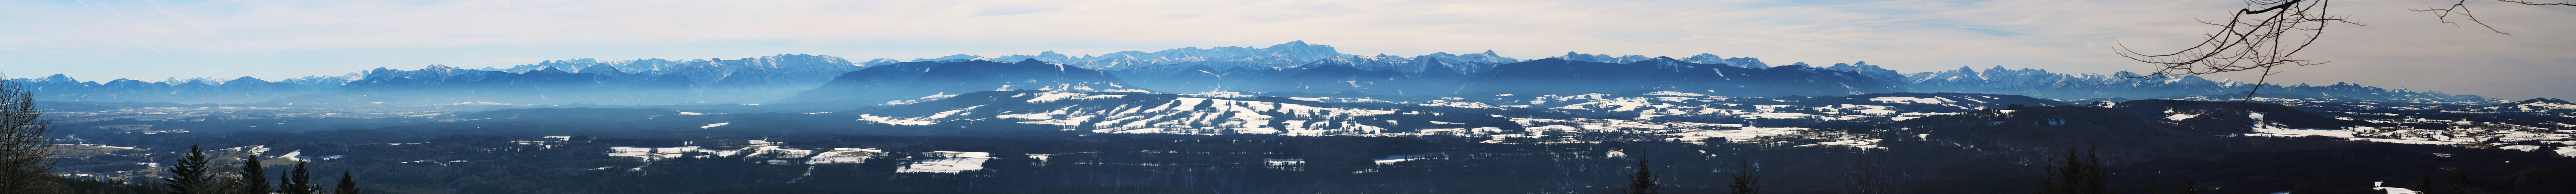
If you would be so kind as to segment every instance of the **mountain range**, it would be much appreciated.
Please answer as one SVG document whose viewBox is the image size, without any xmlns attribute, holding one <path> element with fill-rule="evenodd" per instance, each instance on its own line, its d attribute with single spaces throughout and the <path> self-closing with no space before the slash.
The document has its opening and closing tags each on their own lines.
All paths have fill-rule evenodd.
<svg viewBox="0 0 2576 194">
<path fill-rule="evenodd" d="M 831 56 L 794 54 L 732 59 L 555 60 L 509 67 L 464 68 L 436 64 L 413 70 L 380 68 L 338 76 L 318 76 L 270 81 L 257 78 L 81 81 L 62 75 L 8 81 L 32 90 L 66 150 L 58 172 L 107 180 L 149 180 L 163 176 L 187 147 L 208 146 L 215 159 L 269 157 L 269 164 L 310 163 L 362 177 L 374 191 L 468 193 L 1603 193 L 1636 183 L 1622 177 L 1665 177 L 1671 193 L 1717 193 L 1729 183 L 1756 176 L 1776 193 L 2027 193 L 2052 191 L 2048 180 L 2032 189 L 2031 180 L 2086 179 L 2129 185 L 2210 185 L 2176 190 L 2223 193 L 2389 193 L 2373 189 L 2444 188 L 2567 194 L 2576 167 L 2576 103 L 2548 98 L 2506 102 L 2475 96 L 2338 83 L 2324 86 L 2263 84 L 2193 77 L 2137 77 L 2134 73 L 2076 74 L 1998 67 L 1908 73 L 1861 62 L 1814 65 L 1702 54 L 1678 58 L 1574 53 L 1535 59 L 1504 58 L 1492 52 L 1410 56 L 1342 54 L 1331 46 L 1292 42 L 1268 47 L 1187 48 L 1077 56 L 1056 54 L 852 60 Z"/>
<path fill-rule="evenodd" d="M 64 75 L 19 80 L 45 99 L 56 101 L 117 101 L 195 103 L 258 103 L 316 105 L 384 105 L 475 103 L 550 105 L 573 104 L 746 104 L 867 99 L 877 101 L 991 90 L 1140 90 L 1183 93 L 1221 91 L 1358 94 L 1396 96 L 1611 93 L 1637 91 L 1692 91 L 1734 96 L 1841 95 L 1894 92 L 1934 92 L 2010 94 L 2071 101 L 2103 101 L 2221 95 L 2259 88 L 2262 96 L 2353 101 L 2453 104 L 2492 104 L 2501 102 L 2477 96 L 2381 88 L 2345 83 L 2321 86 L 2261 84 L 2190 77 L 2138 77 L 2134 73 L 2066 74 L 2033 69 L 1993 68 L 1904 73 L 1861 62 L 1820 66 L 1801 63 L 1775 66 L 1754 58 L 1727 58 L 1705 53 L 1682 58 L 1572 53 L 1543 59 L 1517 60 L 1488 51 L 1466 54 L 1437 53 L 1410 57 L 1343 54 L 1331 47 L 1299 41 L 1265 47 L 1178 48 L 1151 52 L 1125 51 L 1099 55 L 1069 56 L 1052 52 L 994 57 L 959 55 L 907 60 L 879 59 L 855 62 L 834 56 L 795 54 L 733 59 L 554 60 L 505 68 L 468 69 L 438 65 L 412 70 L 381 68 L 339 76 L 313 76 L 272 82 L 250 77 L 227 79 L 202 78 L 156 82 L 121 79 L 103 83 L 78 81 Z"/>
</svg>

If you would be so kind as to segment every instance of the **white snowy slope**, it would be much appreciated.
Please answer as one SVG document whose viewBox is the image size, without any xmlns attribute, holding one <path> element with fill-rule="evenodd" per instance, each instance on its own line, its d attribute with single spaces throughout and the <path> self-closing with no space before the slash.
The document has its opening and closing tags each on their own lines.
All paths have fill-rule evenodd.
<svg viewBox="0 0 2576 194">
<path fill-rule="evenodd" d="M 2576 103 L 2573 103 L 2559 99 L 2541 98 L 2536 98 L 2530 100 L 2469 108 L 2450 112 L 2474 113 L 2531 113 L 2554 114 L 2563 114 L 2576 113 Z"/>
<path fill-rule="evenodd" d="M 2009 100 L 1990 95 L 1970 94 L 1875 94 L 1870 96 L 1801 98 L 1793 99 L 1718 96 L 1674 91 L 1658 91 L 1639 95 L 1590 94 L 1570 95 L 1504 96 L 1498 97 L 1496 106 L 1507 107 L 1546 108 L 1552 110 L 1565 110 L 1633 113 L 1643 115 L 1637 120 L 1651 120 L 1655 117 L 1672 116 L 1708 117 L 1715 116 L 1770 119 L 1803 119 L 1848 120 L 1870 118 L 1887 118 L 1893 120 L 1901 120 L 1924 116 L 1962 113 L 1978 109 L 2001 108 L 2006 104 L 2042 103 L 2041 100 L 2021 97 L 2017 100 Z"/>
<path fill-rule="evenodd" d="M 1120 94 L 1101 94 L 1045 91 L 1009 94 L 992 103 L 952 109 L 919 115 L 893 115 L 859 114 L 857 120 L 899 125 L 927 125 L 953 121 L 998 119 L 1023 123 L 1056 125 L 1068 130 L 1082 129 L 1100 133 L 1231 134 L 1270 134 L 1303 136 L 1402 133 L 1388 130 L 1396 123 L 1385 120 L 1369 120 L 1370 116 L 1418 114 L 1449 116 L 1439 112 L 1398 112 L 1391 110 L 1310 106 L 1305 104 L 1247 100 L 1232 98 L 1204 98 L 1196 96 L 1227 97 L 1244 96 L 1236 93 L 1201 93 L 1176 97 L 1136 97 Z M 1546 106 L 1548 110 L 1630 113 L 1642 115 L 1637 118 L 1613 119 L 1552 119 L 1510 118 L 1525 127 L 1596 130 L 1619 129 L 1660 129 L 1682 127 L 1742 127 L 1738 124 L 1725 124 L 1658 121 L 1654 117 L 1673 116 L 1840 120 L 1876 118 L 1895 119 L 1957 113 L 1910 111 L 1883 105 L 1831 104 L 1810 106 L 1794 105 L 1755 105 L 1720 102 L 1748 99 L 1701 95 L 1679 92 L 1659 92 L 1651 96 L 1624 97 L 1605 94 L 1528 96 L 1516 106 Z M 1379 103 L 1472 108 L 1502 108 L 1484 103 L 1441 100 L 1418 102 L 1397 102 L 1359 98 L 1313 98 L 1291 97 L 1295 99 L 1327 100 L 1348 103 Z M 1481 133 L 1456 127 L 1455 132 Z M 1429 121 L 1436 124 L 1460 122 Z"/>
<path fill-rule="evenodd" d="M 2250 136 L 2300 137 L 2313 136 L 2337 137 L 2358 141 L 2368 141 L 2396 143 L 2453 145 L 2466 144 L 2489 144 L 2493 142 L 2544 142 L 2576 140 L 2576 130 L 2561 130 L 2574 125 L 2560 123 L 2555 126 L 2529 126 L 2506 123 L 2417 118 L 2391 119 L 2375 119 L 2340 117 L 2336 119 L 2384 124 L 2413 124 L 2409 125 L 2393 125 L 2384 127 L 2354 126 L 2331 129 L 2290 127 L 2274 120 L 2266 120 L 2264 112 L 2239 111 L 2249 117 L 2253 132 L 2245 135 Z M 2163 118 L 2177 121 L 2198 118 L 2203 115 L 2168 111 Z M 2449 126 L 2444 128 L 2425 128 L 2411 127 L 2424 125 Z M 2576 153 L 2562 153 L 2563 155 L 2576 156 Z"/>
<path fill-rule="evenodd" d="M 1389 165 L 1400 162 L 1423 160 L 1439 158 L 1445 158 L 1445 155 L 1435 153 L 1433 154 L 1423 154 L 1401 155 L 1394 155 L 1373 159 L 1373 163 L 1377 165 Z"/>
<path fill-rule="evenodd" d="M 1844 120 L 1883 118 L 1890 120 L 1903 120 L 1933 115 L 1957 114 L 1976 109 L 1999 108 L 1986 105 L 1996 103 L 1972 98 L 1940 96 L 1928 97 L 1878 97 L 1836 102 L 1801 102 L 1777 99 L 1715 96 L 1675 91 L 1660 91 L 1639 95 L 1584 94 L 1580 95 L 1548 95 L 1528 96 L 1498 105 L 1504 107 L 1546 108 L 1552 110 L 1591 111 L 1640 114 L 1635 120 L 1653 120 L 1657 117 L 1675 116 L 1696 117 L 1733 117 L 1749 119 L 1799 119 Z M 1899 107 L 1942 107 L 1937 109 L 1905 108 Z"/>
<path fill-rule="evenodd" d="M 960 173 L 970 171 L 984 170 L 983 163 L 995 158 L 990 156 L 989 152 L 936 151 L 922 153 L 923 155 L 937 157 L 935 158 L 915 160 L 911 163 L 897 168 L 896 173 Z"/>
<path fill-rule="evenodd" d="M 817 150 L 786 148 L 772 144 L 743 146 L 737 149 L 705 149 L 699 146 L 663 147 L 643 147 L 621 146 L 611 147 L 613 151 L 606 155 L 621 157 L 634 157 L 648 162 L 690 155 L 701 158 L 747 154 L 747 159 L 775 164 L 850 164 L 863 163 L 869 159 L 886 156 L 891 153 L 882 150 L 871 148 L 834 148 L 826 150 Z M 942 151 L 916 153 L 924 157 L 912 160 L 898 167 L 897 172 L 904 173 L 958 173 L 968 171 L 983 170 L 982 163 L 995 158 L 984 152 Z"/>
<path fill-rule="evenodd" d="M 1059 126 L 1064 129 L 1103 133 L 1215 134 L 1267 134 L 1301 136 L 1339 135 L 1400 136 L 1437 134 L 1498 137 L 1550 137 L 1554 133 L 1585 133 L 1627 131 L 1659 131 L 1701 140 L 1723 132 L 1732 141 L 1805 133 L 1756 129 L 1736 130 L 1732 128 L 1753 126 L 1739 123 L 1709 123 L 1669 121 L 1664 117 L 1773 119 L 1834 121 L 1871 119 L 1891 121 L 1957 113 L 1997 106 L 1999 98 L 1962 94 L 1919 94 L 1914 97 L 1854 97 L 1846 99 L 1807 98 L 1787 99 L 1718 96 L 1689 92 L 1663 91 L 1628 94 L 1530 95 L 1499 95 L 1486 100 L 1446 97 L 1399 100 L 1384 100 L 1361 97 L 1285 97 L 1291 100 L 1345 104 L 1377 104 L 1401 106 L 1426 106 L 1486 109 L 1526 108 L 1565 112 L 1628 113 L 1639 115 L 1633 118 L 1510 118 L 1493 115 L 1455 115 L 1434 111 L 1398 111 L 1392 108 L 1350 108 L 1346 106 L 1318 106 L 1308 103 L 1246 99 L 1263 95 L 1241 92 L 1214 92 L 1137 96 L 1133 93 L 1092 93 L 1048 91 L 1020 91 L 973 98 L 955 97 L 950 99 L 986 101 L 940 103 L 958 107 L 942 110 L 933 109 L 914 114 L 889 113 L 853 114 L 855 120 L 897 125 L 928 125 L 946 122 L 994 120 Z M 1503 126 L 1475 126 L 1466 121 L 1420 120 L 1380 120 L 1390 116 L 1426 116 L 1471 117 L 1506 120 L 1526 131 L 1505 130 Z M 1875 140 L 1854 140 L 1823 143 L 1815 146 L 1866 146 Z M 1400 125 L 1407 122 L 1426 123 L 1430 125 Z"/>
<path fill-rule="evenodd" d="M 264 154 L 272 149 L 263 145 L 253 145 L 251 146 L 236 147 L 234 148 L 219 149 L 216 151 L 235 151 L 235 153 L 248 154 L 266 155 Z"/>
<path fill-rule="evenodd" d="M 866 149 L 852 148 L 836 148 L 829 151 L 822 153 L 810 158 L 804 163 L 811 164 L 831 164 L 854 163 L 863 163 L 869 159 L 887 154 L 882 150 L 870 148 Z"/>
<path fill-rule="evenodd" d="M 1943 93 L 1896 93 L 1809 97 L 1738 97 L 1686 91 L 1657 91 L 1614 94 L 1504 94 L 1475 97 L 1322 96 L 1252 92 L 1208 92 L 1173 94 L 1134 92 L 998 91 L 943 95 L 882 110 L 836 113 L 822 112 L 815 115 L 842 115 L 849 119 L 895 125 L 917 126 L 966 121 L 993 121 L 1051 125 L 1065 130 L 1095 133 L 1224 134 L 1395 136 L 1447 135 L 1495 138 L 1493 142 L 1528 142 L 1513 138 L 1536 138 L 1548 141 L 1637 141 L 1646 140 L 1695 141 L 1722 137 L 1726 142 L 1766 142 L 1797 139 L 1822 140 L 1795 146 L 1840 146 L 1872 148 L 1879 139 L 1865 135 L 1760 125 L 1766 121 L 1803 122 L 1891 122 L 2017 106 L 2067 106 L 2064 102 L 2011 95 Z M 2237 113 L 2254 116 L 2251 136 L 2328 136 L 2370 141 L 2427 144 L 2480 144 L 2486 142 L 2569 141 L 2576 132 L 2556 129 L 2576 126 L 2534 126 L 2433 119 L 2374 119 L 2340 118 L 2349 121 L 2470 126 L 2423 129 L 2399 126 L 2375 127 L 2305 128 L 2262 119 L 2263 112 Z M 1635 117 L 1569 116 L 1525 117 L 1464 112 L 1489 111 L 1539 111 L 1587 115 L 1631 115 Z M 2187 119 L 2214 113 L 2169 111 L 2148 118 Z M 1647 136 L 1604 135 L 1600 133 L 1651 133 Z M 2096 106 L 2121 107 L 2126 103 L 2109 103 Z"/>
<path fill-rule="evenodd" d="M 900 125 L 925 125 L 948 121 L 998 119 L 1014 120 L 1023 123 L 1057 125 L 1067 129 L 1090 128 L 1092 132 L 1107 133 L 1232 134 L 1320 135 L 1377 133 L 1384 130 L 1383 124 L 1350 120 L 1351 117 L 1393 114 L 1394 111 L 1339 108 L 1327 108 L 1285 103 L 1189 97 L 1172 98 L 1140 103 L 1082 103 L 1095 100 L 1118 100 L 1126 95 L 1051 92 L 1013 94 L 1010 99 L 1023 103 L 1037 104 L 1049 108 L 1029 108 L 980 110 L 990 106 L 973 106 L 918 116 L 861 115 L 859 120 Z M 978 112 L 996 112 L 990 115 L 979 115 Z"/>
<path fill-rule="evenodd" d="M 698 152 L 699 146 L 661 147 L 643 147 L 621 146 L 611 147 L 612 151 L 606 155 L 610 156 L 623 157 L 635 157 L 640 160 L 649 161 L 679 157 L 686 153 L 694 152 Z"/>
</svg>

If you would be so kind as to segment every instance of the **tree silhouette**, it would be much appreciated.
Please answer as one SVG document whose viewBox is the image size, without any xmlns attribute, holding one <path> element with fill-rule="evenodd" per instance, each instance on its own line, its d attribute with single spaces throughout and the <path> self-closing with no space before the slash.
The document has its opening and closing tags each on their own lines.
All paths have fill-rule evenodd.
<svg viewBox="0 0 2576 194">
<path fill-rule="evenodd" d="M 2204 190 L 2203 187 L 2199 186 L 2197 181 L 2186 181 L 2184 185 L 2184 189 L 2178 192 L 2178 194 L 2202 194 Z"/>
<path fill-rule="evenodd" d="M 1730 194 L 1756 194 L 1761 193 L 1760 180 L 1751 174 L 1755 167 L 1751 163 L 1748 154 L 1747 158 L 1739 162 L 1739 169 L 1730 176 L 1733 180 L 1729 187 Z"/>
<path fill-rule="evenodd" d="M 2102 169 L 2098 156 L 2094 151 L 2088 150 L 2079 155 L 2076 149 L 2069 149 L 2063 167 L 2056 164 L 2048 164 L 2044 166 L 2045 172 L 2037 182 L 2035 194 L 2107 194 L 2111 189 Z"/>
<path fill-rule="evenodd" d="M 313 194 L 316 192 L 310 179 L 310 174 L 306 167 L 306 162 L 298 162 L 292 170 L 281 177 L 281 183 L 276 193 L 287 194 Z"/>
<path fill-rule="evenodd" d="M 1637 171 L 1632 174 L 1630 181 L 1629 188 L 1621 193 L 1630 194 L 1655 194 L 1660 192 L 1661 185 L 1657 180 L 1658 177 L 1651 171 L 1647 160 L 1641 160 L 1638 162 Z"/>
<path fill-rule="evenodd" d="M 2418 183 L 2410 189 L 2420 192 L 2418 194 L 2424 193 L 2428 193 L 2432 192 L 2437 191 L 2433 186 L 2433 178 L 2431 173 L 2427 173 L 2420 178 Z"/>
<path fill-rule="evenodd" d="M 2451 181 L 2448 192 L 2444 192 L 2444 194 L 2468 194 L 2472 190 L 2468 188 L 2472 185 L 2470 178 L 2466 173 L 2466 170 L 2459 170 L 2461 171 L 2456 171 L 2455 178 Z"/>
<path fill-rule="evenodd" d="M 348 172 L 345 171 L 342 177 L 336 185 L 333 194 L 358 194 L 362 193 L 353 179 L 353 176 Z"/>
<path fill-rule="evenodd" d="M 170 168 L 171 177 L 164 177 L 164 184 L 169 187 L 166 193 L 171 194 L 209 194 L 216 193 L 208 190 L 211 185 L 206 173 L 208 160 L 202 149 L 195 145 L 191 145 L 189 152 L 177 164 Z"/>
<path fill-rule="evenodd" d="M 0 193 L 42 193 L 59 192 L 65 189 L 50 172 L 54 167 L 56 161 L 48 158 L 54 151 L 53 141 L 43 134 L 51 131 L 46 121 L 42 119 L 42 111 L 33 107 L 35 103 L 32 92 L 27 91 L 14 81 L 0 81 Z M 4 75 L 0 79 L 6 79 Z"/>
<path fill-rule="evenodd" d="M 271 191 L 263 170 L 263 166 L 260 160 L 263 158 L 257 153 L 249 153 L 243 157 L 244 162 L 240 172 L 241 179 L 236 186 L 234 193 L 251 194 L 267 193 Z"/>
</svg>

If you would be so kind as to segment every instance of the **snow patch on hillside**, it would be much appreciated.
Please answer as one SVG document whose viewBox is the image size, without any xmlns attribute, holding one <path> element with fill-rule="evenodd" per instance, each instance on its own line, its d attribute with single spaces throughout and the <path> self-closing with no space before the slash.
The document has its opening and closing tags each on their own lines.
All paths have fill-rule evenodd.
<svg viewBox="0 0 2576 194">
<path fill-rule="evenodd" d="M 808 159 L 805 164 L 848 164 L 863 163 L 867 160 L 876 157 L 886 155 L 884 151 L 871 148 L 867 149 L 849 148 L 835 148 L 831 150 L 817 155 Z"/>
<path fill-rule="evenodd" d="M 1474 102 L 1457 102 L 1441 100 L 1432 100 L 1427 103 L 1417 104 L 1415 105 L 1426 106 L 1436 106 L 1453 107 L 1468 108 L 1491 109 L 1503 109 L 1500 107 L 1484 103 Z"/>
<path fill-rule="evenodd" d="M 247 146 L 231 148 L 221 149 L 218 150 L 233 151 L 239 151 L 243 153 L 250 154 L 259 154 L 263 155 L 267 152 L 271 150 L 271 148 L 269 148 L 264 145 L 254 145 L 250 146 Z"/>
<path fill-rule="evenodd" d="M 942 158 L 915 160 L 911 164 L 898 167 L 896 173 L 961 173 L 967 171 L 985 170 L 982 163 L 996 158 L 990 157 L 990 153 L 982 152 L 938 151 L 924 152 L 924 155 L 937 156 L 946 156 Z"/>
<path fill-rule="evenodd" d="M 1388 165 L 1400 162 L 1421 160 L 1432 159 L 1432 158 L 1425 154 L 1415 154 L 1411 155 L 1395 155 L 1379 158 L 1373 160 L 1374 164 L 1379 165 Z"/>
<path fill-rule="evenodd" d="M 1646 95 L 1652 95 L 1675 96 L 1682 96 L 1701 97 L 1705 97 L 1710 95 L 1692 93 L 1671 91 L 1657 91 L 1644 94 Z"/>
<path fill-rule="evenodd" d="M 1869 99 L 1872 101 L 1884 103 L 1913 104 L 1947 104 L 1957 102 L 1948 99 L 1935 97 L 1931 98 L 1901 97 L 1889 96 L 1891 97 L 1878 97 Z"/>
<path fill-rule="evenodd" d="M 938 121 L 928 119 L 914 118 L 899 118 L 862 114 L 858 120 L 863 121 L 869 121 L 887 124 L 898 125 L 911 125 L 915 126 L 936 124 Z"/>
<path fill-rule="evenodd" d="M 663 159 L 674 158 L 690 152 L 697 152 L 700 147 L 696 146 L 666 147 L 643 147 L 621 146 L 611 147 L 612 152 L 606 154 L 609 156 L 618 157 L 634 157 L 644 161 L 650 161 Z"/>
</svg>

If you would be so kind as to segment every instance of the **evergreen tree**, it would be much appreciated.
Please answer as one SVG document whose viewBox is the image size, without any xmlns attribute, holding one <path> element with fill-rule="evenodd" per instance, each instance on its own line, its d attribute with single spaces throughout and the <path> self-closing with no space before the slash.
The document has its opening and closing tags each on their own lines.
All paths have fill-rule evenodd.
<svg viewBox="0 0 2576 194">
<path fill-rule="evenodd" d="M 1851 187 L 1850 193 L 1857 194 L 1882 194 L 1895 192 L 1890 180 L 1884 179 L 1881 175 L 1881 170 L 1875 165 L 1859 163 L 1853 165 L 1853 172 L 1849 175 Z"/>
<path fill-rule="evenodd" d="M 2036 193 L 2043 194 L 2103 194 L 2110 193 L 2110 187 L 2102 169 L 2097 153 L 2089 150 L 2079 155 L 2075 149 L 2069 149 L 2063 167 L 2052 164 L 2044 166 L 2045 172 L 2037 183 Z"/>
<path fill-rule="evenodd" d="M 2184 185 L 2185 188 L 2177 194 L 2202 194 L 2203 188 L 2197 185 L 2197 181 L 2186 181 Z"/>
<path fill-rule="evenodd" d="M 205 189 L 210 194 L 261 194 L 266 192 L 255 192 L 243 191 L 243 188 L 247 188 L 250 186 L 243 185 L 248 182 L 241 176 L 237 168 L 235 170 L 213 173 L 214 174 L 221 174 L 213 179 L 214 185 Z"/>
<path fill-rule="evenodd" d="M 1641 159 L 1637 166 L 1637 170 L 1631 177 L 1630 187 L 1622 193 L 1629 194 L 1655 194 L 1660 192 L 1660 185 L 1655 174 L 1650 169 L 1648 165 L 1648 160 Z"/>
<path fill-rule="evenodd" d="M 235 193 L 244 194 L 263 194 L 271 191 L 263 170 L 263 165 L 260 160 L 264 158 L 257 153 L 250 153 L 243 157 L 244 161 L 240 174 L 241 179 L 235 188 Z"/>
<path fill-rule="evenodd" d="M 281 177 L 281 184 L 278 189 L 277 193 L 286 194 L 315 194 L 315 190 L 310 180 L 310 174 L 306 167 L 306 162 L 298 162 L 292 170 L 287 174 Z"/>
<path fill-rule="evenodd" d="M 357 185 L 350 173 L 345 170 L 343 176 L 339 181 L 333 193 L 334 194 L 360 194 L 361 192 L 356 185 Z"/>
<path fill-rule="evenodd" d="M 2470 191 L 2469 187 L 2472 183 L 2470 181 L 2465 169 L 2456 171 L 2456 177 L 2451 181 L 2449 190 L 2443 194 L 2468 194 Z"/>
<path fill-rule="evenodd" d="M 78 194 L 144 194 L 163 193 L 164 191 L 160 189 L 161 185 L 131 182 L 121 180 L 65 177 L 57 176 L 57 181 L 65 184 L 65 188 L 69 193 Z"/>
<path fill-rule="evenodd" d="M 2426 173 L 2428 174 L 2423 175 L 2417 184 L 2412 187 L 2412 189 L 2420 193 L 2424 194 L 2428 194 L 2438 190 L 2433 188 L 2433 182 L 2432 178 L 2431 173 Z"/>
<path fill-rule="evenodd" d="M 164 178 L 164 184 L 168 187 L 167 194 L 209 194 L 214 193 L 203 189 L 211 186 L 206 173 L 208 161 L 202 149 L 195 145 L 191 145 L 189 154 L 183 156 L 181 160 L 168 171 L 173 175 Z"/>
<path fill-rule="evenodd" d="M 1746 154 L 1747 159 L 1739 162 L 1740 167 L 1732 176 L 1733 181 L 1729 188 L 1731 194 L 1757 194 L 1761 192 L 1760 181 L 1751 174 L 1754 169 L 1750 164 L 1749 154 Z"/>
<path fill-rule="evenodd" d="M 2038 177 L 2034 184 L 2034 194 L 2060 194 L 2067 193 L 2058 182 L 2059 177 L 2063 176 L 2057 165 L 2053 163 L 2043 163 L 2043 168 L 2042 175 Z"/>
<path fill-rule="evenodd" d="M 2111 193 L 2107 177 L 2097 153 L 2098 149 L 2086 149 L 2080 162 L 2075 162 L 2077 159 L 2070 156 L 2069 161 L 2074 165 L 2070 165 L 2071 174 L 2076 176 L 2069 176 L 2076 179 L 2068 179 L 2069 183 L 2074 183 L 2070 187 L 2079 194 L 2104 194 Z"/>
</svg>

